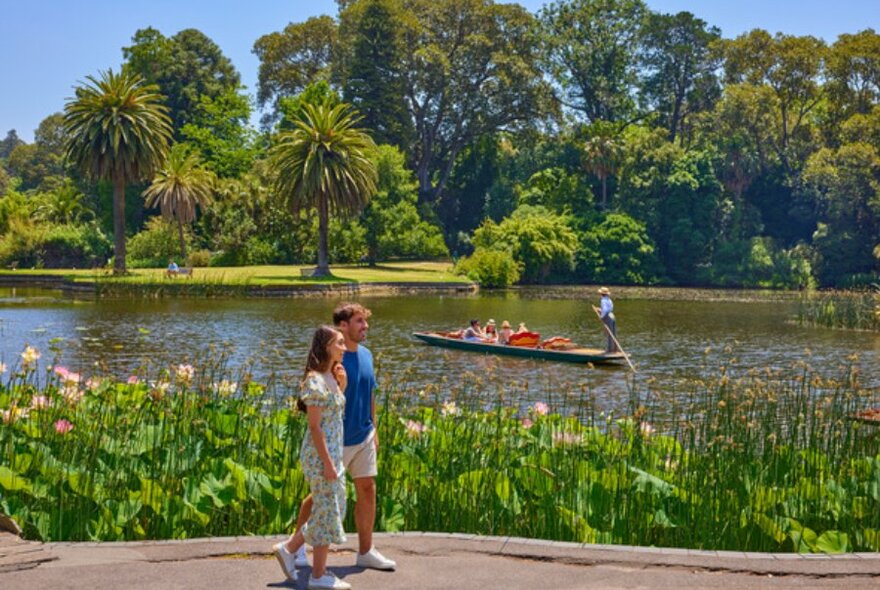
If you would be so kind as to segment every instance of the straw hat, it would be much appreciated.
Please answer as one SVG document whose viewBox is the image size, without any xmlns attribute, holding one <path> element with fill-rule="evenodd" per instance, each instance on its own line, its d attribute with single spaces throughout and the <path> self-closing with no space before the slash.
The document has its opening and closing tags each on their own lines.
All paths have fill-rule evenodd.
<svg viewBox="0 0 880 590">
<path fill-rule="evenodd" d="M 487 322 L 487 326 L 492 325 L 490 326 L 495 326 L 496 324 L 495 320 L 493 319 L 489 319 Z"/>
<path fill-rule="evenodd" d="M 610 295 L 610 290 L 606 287 L 600 287 L 602 288 L 598 289 L 598 293 L 601 295 Z"/>
<path fill-rule="evenodd" d="M 509 322 L 510 321 L 504 320 L 501 325 L 502 330 L 503 329 L 508 328 L 508 329 L 512 327 L 511 326 Z"/>
</svg>

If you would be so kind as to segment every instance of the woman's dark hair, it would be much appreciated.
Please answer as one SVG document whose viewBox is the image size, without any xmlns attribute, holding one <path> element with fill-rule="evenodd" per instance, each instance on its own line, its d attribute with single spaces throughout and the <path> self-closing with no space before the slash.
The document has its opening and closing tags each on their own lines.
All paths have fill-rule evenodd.
<svg viewBox="0 0 880 590">
<path fill-rule="evenodd" d="M 336 328 L 326 325 L 321 325 L 314 333 L 306 362 L 304 373 L 304 380 L 311 371 L 322 373 L 331 369 L 330 364 L 330 357 L 328 351 L 329 344 L 339 336 L 339 332 Z M 297 399 L 297 407 L 300 411 L 305 412 L 307 408 L 301 399 Z"/>
</svg>

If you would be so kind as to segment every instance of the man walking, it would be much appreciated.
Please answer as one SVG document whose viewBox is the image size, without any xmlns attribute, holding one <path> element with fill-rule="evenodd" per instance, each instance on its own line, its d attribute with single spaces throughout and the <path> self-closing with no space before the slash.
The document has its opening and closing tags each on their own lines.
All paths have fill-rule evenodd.
<svg viewBox="0 0 880 590">
<path fill-rule="evenodd" d="M 370 310 L 357 303 L 342 303 L 333 311 L 333 323 L 343 335 L 346 348 L 342 361 L 347 377 L 345 392 L 346 402 L 343 426 L 344 445 L 343 460 L 346 472 L 353 478 L 356 495 L 354 518 L 360 544 L 355 566 L 383 570 L 393 570 L 397 567 L 394 561 L 383 556 L 373 545 L 372 536 L 376 513 L 376 496 L 377 454 L 379 443 L 376 427 L 376 401 L 373 393 L 377 385 L 374 372 L 372 354 L 361 342 L 365 341 L 369 325 Z M 303 567 L 308 565 L 304 546 L 296 547 L 292 545 L 295 534 L 285 543 L 280 543 L 275 547 L 287 575 L 291 577 L 296 566 Z M 307 522 L 311 514 L 312 500 L 309 496 L 302 502 L 297 522 L 297 530 L 301 529 Z"/>
</svg>

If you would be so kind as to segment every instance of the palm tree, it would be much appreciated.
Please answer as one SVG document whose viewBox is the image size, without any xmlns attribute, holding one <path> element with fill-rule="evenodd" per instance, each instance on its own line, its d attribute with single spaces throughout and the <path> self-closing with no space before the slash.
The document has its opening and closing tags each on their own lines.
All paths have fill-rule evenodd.
<svg viewBox="0 0 880 590">
<path fill-rule="evenodd" d="M 188 153 L 176 145 L 171 151 L 169 157 L 154 178 L 151 184 L 143 193 L 146 198 L 145 207 L 159 207 L 164 218 L 169 221 L 173 220 L 177 222 L 182 261 L 187 259 L 186 245 L 183 226 L 196 220 L 196 206 L 201 207 L 203 211 L 210 204 L 214 186 L 214 178 L 211 172 L 201 167 L 200 157 L 194 153 Z"/>
<path fill-rule="evenodd" d="M 329 276 L 328 237 L 329 214 L 334 213 L 355 214 L 363 209 L 376 190 L 377 175 L 376 166 L 369 157 L 376 146 L 367 133 L 353 126 L 360 120 L 348 104 L 331 105 L 326 104 L 304 104 L 300 117 L 295 121 L 293 130 L 281 134 L 271 152 L 273 165 L 277 174 L 275 189 L 288 203 L 295 214 L 305 208 L 317 208 L 319 221 L 318 263 L 314 275 Z"/>
<path fill-rule="evenodd" d="M 125 250 L 125 184 L 150 178 L 165 160 L 172 131 L 171 123 L 157 86 L 144 84 L 140 77 L 123 72 L 116 75 L 111 69 L 100 74 L 100 78 L 87 77 L 87 83 L 75 89 L 75 98 L 69 99 L 65 106 L 64 127 L 67 136 L 66 157 L 91 178 L 111 180 L 113 187 L 114 249 L 114 274 L 126 273 Z"/>
<path fill-rule="evenodd" d="M 607 207 L 607 177 L 616 173 L 619 167 L 623 149 L 617 137 L 619 132 L 614 124 L 602 122 L 597 122 L 591 126 L 589 131 L 591 135 L 584 145 L 584 165 L 587 171 L 593 174 L 600 180 L 602 188 L 601 207 L 604 211 Z"/>
</svg>

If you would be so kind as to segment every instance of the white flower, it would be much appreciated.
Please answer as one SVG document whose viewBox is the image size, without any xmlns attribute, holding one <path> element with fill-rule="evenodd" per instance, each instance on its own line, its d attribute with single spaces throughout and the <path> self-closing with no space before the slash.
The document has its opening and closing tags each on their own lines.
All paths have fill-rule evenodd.
<svg viewBox="0 0 880 590">
<path fill-rule="evenodd" d="M 223 378 L 219 383 L 215 383 L 214 386 L 219 395 L 223 397 L 228 397 L 232 395 L 236 392 L 237 388 L 237 383 L 231 382 Z"/>
<path fill-rule="evenodd" d="M 7 370 L 7 366 L 5 363 L 1 362 L 0 363 L 0 374 L 4 374 Z"/>
<path fill-rule="evenodd" d="M 28 366 L 36 362 L 41 356 L 38 350 L 30 346 L 26 346 L 25 350 L 21 354 L 22 361 L 25 366 Z"/>
<path fill-rule="evenodd" d="M 553 432 L 553 440 L 554 444 L 563 446 L 566 445 L 575 445 L 581 442 L 583 438 L 581 434 L 570 432 Z"/>
<path fill-rule="evenodd" d="M 149 394 L 155 401 L 159 401 L 165 397 L 170 387 L 170 383 L 166 381 L 162 381 L 153 384 L 153 387 Z"/>
<path fill-rule="evenodd" d="M 188 383 L 193 379 L 194 375 L 194 367 L 189 364 L 181 364 L 174 367 L 175 375 L 178 381 Z"/>
<path fill-rule="evenodd" d="M 461 409 L 457 407 L 455 401 L 447 401 L 442 404 L 441 409 L 441 415 L 446 416 L 453 416 L 461 414 Z"/>
<path fill-rule="evenodd" d="M 644 438 L 648 438 L 655 432 L 655 428 L 651 424 L 647 422 L 641 422 L 639 426 L 641 434 Z"/>
<path fill-rule="evenodd" d="M 31 409 L 43 409 L 51 407 L 51 401 L 45 396 L 41 395 L 37 395 L 31 398 Z"/>
</svg>

